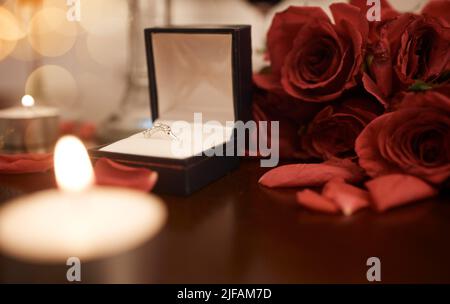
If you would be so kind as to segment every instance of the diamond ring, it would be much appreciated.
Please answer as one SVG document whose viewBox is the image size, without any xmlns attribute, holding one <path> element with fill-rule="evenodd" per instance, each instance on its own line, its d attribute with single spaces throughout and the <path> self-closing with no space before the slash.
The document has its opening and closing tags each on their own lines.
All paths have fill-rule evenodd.
<svg viewBox="0 0 450 304">
<path fill-rule="evenodd" d="M 151 127 L 151 128 L 144 131 L 143 134 L 145 138 L 150 138 L 157 134 L 162 134 L 166 135 L 175 140 L 179 140 L 178 139 L 173 133 L 170 126 L 157 122 Z"/>
</svg>

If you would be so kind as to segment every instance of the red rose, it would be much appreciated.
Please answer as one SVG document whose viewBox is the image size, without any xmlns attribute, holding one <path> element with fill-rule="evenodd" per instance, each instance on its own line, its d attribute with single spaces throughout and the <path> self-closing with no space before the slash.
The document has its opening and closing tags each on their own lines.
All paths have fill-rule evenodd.
<svg viewBox="0 0 450 304">
<path fill-rule="evenodd" d="M 288 94 L 303 101 L 318 102 L 329 101 L 338 98 L 345 90 L 356 86 L 356 79 L 363 61 L 365 45 L 368 32 L 368 22 L 358 8 L 347 4 L 340 3 L 329 6 L 335 21 L 334 25 L 320 8 L 306 7 L 291 7 L 275 16 L 271 27 L 268 33 L 268 52 L 271 64 L 271 69 L 270 73 L 257 74 L 254 78 L 258 86 L 271 90 L 281 88 Z"/>
<path fill-rule="evenodd" d="M 438 79 L 449 67 L 450 53 L 449 54 L 450 42 L 450 29 L 445 28 L 433 18 L 420 17 L 413 15 L 404 15 L 393 23 L 390 33 L 392 40 L 397 43 L 396 39 L 399 39 L 399 49 L 394 59 L 395 71 L 400 82 L 408 86 L 413 84 L 418 79 L 427 82 L 432 82 Z"/>
<path fill-rule="evenodd" d="M 298 154 L 299 146 L 298 136 L 301 126 L 309 123 L 316 113 L 320 112 L 321 105 L 315 103 L 301 102 L 281 91 L 277 92 L 270 92 L 258 90 L 254 93 L 253 103 L 253 117 L 256 122 L 264 121 L 268 123 L 268 131 L 267 138 L 269 143 L 271 138 L 270 129 L 270 121 L 279 121 L 279 147 L 280 157 L 285 158 L 294 158 Z M 254 134 L 252 139 L 257 142 Z"/>
<path fill-rule="evenodd" d="M 327 159 L 338 157 L 344 158 L 354 155 L 354 150 L 355 140 L 368 123 L 378 116 L 382 111 L 378 103 L 373 101 L 366 96 L 362 97 L 355 97 L 347 99 L 339 105 L 327 106 L 319 113 L 315 117 L 308 127 L 301 140 L 303 150 L 308 157 Z"/>
<path fill-rule="evenodd" d="M 431 0 L 433 1 L 429 1 L 422 11 L 422 14 L 432 16 L 438 19 L 444 26 L 449 27 L 450 27 L 450 1 L 446 0 Z"/>
<path fill-rule="evenodd" d="M 450 68 L 450 28 L 445 27 L 435 18 L 410 14 L 403 14 L 397 18 L 383 23 L 375 23 L 371 25 L 371 38 L 368 44 L 367 71 L 362 78 L 365 88 L 382 102 L 387 104 L 389 99 L 396 93 L 403 90 L 420 90 L 429 86 L 446 81 L 445 74 Z"/>
<path fill-rule="evenodd" d="M 422 178 L 432 183 L 439 184 L 446 180 L 450 175 L 450 87 L 446 86 L 435 90 L 417 93 L 407 93 L 398 110 L 381 116 L 372 121 L 363 131 L 357 139 L 355 148 L 361 165 L 370 176 L 374 177 L 394 173 L 404 173 Z"/>
</svg>

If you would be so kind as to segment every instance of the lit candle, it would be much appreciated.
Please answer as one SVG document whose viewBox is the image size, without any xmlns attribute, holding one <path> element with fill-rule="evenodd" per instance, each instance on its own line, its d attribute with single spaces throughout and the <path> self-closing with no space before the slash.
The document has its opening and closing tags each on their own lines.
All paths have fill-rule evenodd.
<svg viewBox="0 0 450 304">
<path fill-rule="evenodd" d="M 57 109 L 53 107 L 37 106 L 32 96 L 26 94 L 22 99 L 22 105 L 5 109 L 0 111 L 0 140 L 5 151 L 10 152 L 48 152 L 54 145 L 59 135 L 59 113 Z"/>
<path fill-rule="evenodd" d="M 165 223 L 167 213 L 164 204 L 154 195 L 126 189 L 94 186 L 94 174 L 85 146 L 74 136 L 65 136 L 57 143 L 54 156 L 55 174 L 59 190 L 49 190 L 16 199 L 9 202 L 0 209 L 0 249 L 6 254 L 20 259 L 39 262 L 64 262 L 70 257 L 76 257 L 85 260 L 109 256 L 137 247 L 155 235 Z"/>
</svg>

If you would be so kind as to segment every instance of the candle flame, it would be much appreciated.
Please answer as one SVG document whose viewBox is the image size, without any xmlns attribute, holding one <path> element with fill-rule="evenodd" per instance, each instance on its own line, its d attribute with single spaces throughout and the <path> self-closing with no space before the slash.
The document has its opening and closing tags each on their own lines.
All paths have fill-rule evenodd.
<svg viewBox="0 0 450 304">
<path fill-rule="evenodd" d="M 21 100 L 22 105 L 25 107 L 30 108 L 28 107 L 33 107 L 35 103 L 35 102 L 34 98 L 30 95 L 24 95 Z"/>
<path fill-rule="evenodd" d="M 73 136 L 64 136 L 56 144 L 54 156 L 54 169 L 57 183 L 60 189 L 71 192 L 81 192 L 87 189 L 93 185 L 95 180 L 92 166 L 86 149 L 82 142 L 77 138 Z"/>
</svg>

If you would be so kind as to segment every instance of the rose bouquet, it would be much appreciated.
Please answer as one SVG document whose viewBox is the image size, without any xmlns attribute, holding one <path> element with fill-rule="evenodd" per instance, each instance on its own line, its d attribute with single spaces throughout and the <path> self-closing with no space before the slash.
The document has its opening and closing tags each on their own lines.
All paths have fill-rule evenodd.
<svg viewBox="0 0 450 304">
<path fill-rule="evenodd" d="M 380 211 L 436 195 L 449 184 L 450 168 L 450 1 L 442 0 L 430 1 L 420 14 L 398 13 L 385 1 L 381 1 L 381 21 L 368 21 L 368 7 L 365 0 L 352 0 L 349 4 L 339 3 L 330 6 L 332 19 L 321 9 L 314 7 L 291 7 L 275 16 L 267 36 L 267 52 L 268 66 L 253 76 L 256 89 L 254 96 L 253 111 L 255 120 L 280 120 L 280 156 L 296 160 L 295 164 L 281 166 L 271 170 L 261 177 L 259 183 L 267 187 L 322 187 L 321 191 L 304 190 L 297 193 L 297 200 L 301 205 L 325 212 L 351 214 L 361 208 L 371 206 Z"/>
</svg>

